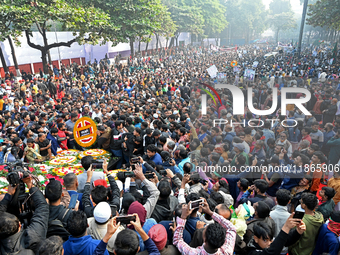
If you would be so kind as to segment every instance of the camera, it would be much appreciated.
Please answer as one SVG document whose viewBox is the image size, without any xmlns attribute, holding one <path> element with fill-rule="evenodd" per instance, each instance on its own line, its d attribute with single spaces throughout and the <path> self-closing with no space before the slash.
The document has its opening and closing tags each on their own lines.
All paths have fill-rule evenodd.
<svg viewBox="0 0 340 255">
<path fill-rule="evenodd" d="M 93 159 L 91 165 L 92 163 L 92 169 L 101 169 L 103 168 L 103 164 L 104 160 L 100 159 Z"/>
<path fill-rule="evenodd" d="M 20 184 L 21 180 L 26 178 L 30 176 L 29 173 L 30 172 L 25 171 L 23 167 L 25 167 L 29 165 L 27 163 L 23 163 L 23 162 L 19 160 L 12 163 L 8 163 L 6 167 L 4 168 L 8 170 L 7 180 L 12 187 L 14 187 L 19 184 Z"/>
<path fill-rule="evenodd" d="M 8 208 L 8 212 L 16 215 L 23 224 L 26 228 L 29 224 L 30 220 L 33 216 L 30 198 L 28 193 L 25 192 L 25 183 L 21 180 L 30 177 L 30 172 L 23 169 L 29 165 L 19 160 L 14 162 L 8 163 L 5 167 L 8 171 L 7 179 L 10 185 L 13 187 L 17 186 L 16 192 L 12 197 L 12 199 Z"/>
</svg>

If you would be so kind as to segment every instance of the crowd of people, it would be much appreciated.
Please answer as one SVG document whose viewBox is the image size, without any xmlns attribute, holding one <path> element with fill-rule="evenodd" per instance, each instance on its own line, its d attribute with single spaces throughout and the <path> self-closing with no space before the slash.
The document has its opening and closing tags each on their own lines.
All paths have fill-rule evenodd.
<svg viewBox="0 0 340 255">
<path fill-rule="evenodd" d="M 110 162 L 103 161 L 102 171 L 94 171 L 93 159 L 90 155 L 80 159 L 84 172 L 79 175 L 69 173 L 63 177 L 63 182 L 51 178 L 43 190 L 39 189 L 34 176 L 24 174 L 19 185 L 8 185 L 8 193 L 1 195 L 0 210 L 0 254 L 76 255 L 101 254 L 129 255 L 136 254 L 248 254 L 337 255 L 339 251 L 340 219 L 340 102 L 339 65 L 333 52 L 321 47 L 306 47 L 299 57 L 295 49 L 265 56 L 276 50 L 276 46 L 247 45 L 228 51 L 189 47 L 161 51 L 158 56 L 129 58 L 125 64 L 107 59 L 81 66 L 74 63 L 59 70 L 55 66 L 49 74 L 32 75 L 23 72 L 21 81 L 9 76 L 0 82 L 0 128 L 1 132 L 0 163 L 7 164 L 20 161 L 31 164 L 39 164 L 51 159 L 61 150 L 73 149 L 84 150 L 74 139 L 73 131 L 76 120 L 85 116 L 92 118 L 97 124 L 97 141 L 92 147 L 106 150 L 119 159 L 115 164 L 116 169 L 127 169 L 115 177 L 108 173 Z M 273 103 L 273 88 L 278 88 L 278 103 L 273 115 L 254 116 L 245 104 L 245 115 L 233 115 L 233 96 L 228 89 L 217 89 L 221 100 L 207 98 L 206 114 L 202 114 L 202 95 L 207 93 L 203 83 L 213 86 L 217 83 L 233 84 L 242 90 L 245 97 L 252 96 L 254 109 L 269 110 Z M 298 106 L 288 105 L 285 113 L 281 112 L 281 92 L 282 87 L 307 88 L 312 97 L 304 106 L 312 115 L 305 115 Z M 23 216 L 21 204 L 15 203 L 24 185 L 30 206 L 29 215 Z M 214 64 L 224 80 L 210 78 L 207 69 Z M 295 99 L 304 97 L 303 93 L 289 93 L 286 98 Z M 244 77 L 246 69 L 254 71 L 254 76 Z M 247 95 L 247 88 L 252 88 L 253 95 Z M 78 201 L 73 205 L 73 196 Z"/>
</svg>

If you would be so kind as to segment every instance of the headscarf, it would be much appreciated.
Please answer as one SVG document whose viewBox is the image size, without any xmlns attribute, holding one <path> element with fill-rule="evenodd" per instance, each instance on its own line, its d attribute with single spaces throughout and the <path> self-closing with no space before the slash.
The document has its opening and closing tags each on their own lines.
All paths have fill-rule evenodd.
<svg viewBox="0 0 340 255">
<path fill-rule="evenodd" d="M 339 237 L 340 233 L 340 222 L 333 221 L 332 219 L 329 219 L 329 223 L 327 227 L 328 229 Z"/>
</svg>

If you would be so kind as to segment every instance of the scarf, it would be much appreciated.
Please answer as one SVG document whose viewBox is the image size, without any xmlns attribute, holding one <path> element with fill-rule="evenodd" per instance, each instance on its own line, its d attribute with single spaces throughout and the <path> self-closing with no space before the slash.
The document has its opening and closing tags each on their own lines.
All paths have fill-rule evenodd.
<svg viewBox="0 0 340 255">
<path fill-rule="evenodd" d="M 340 223 L 338 222 L 336 222 L 331 219 L 329 219 L 329 223 L 327 227 L 329 230 L 338 236 L 340 235 Z"/>
</svg>

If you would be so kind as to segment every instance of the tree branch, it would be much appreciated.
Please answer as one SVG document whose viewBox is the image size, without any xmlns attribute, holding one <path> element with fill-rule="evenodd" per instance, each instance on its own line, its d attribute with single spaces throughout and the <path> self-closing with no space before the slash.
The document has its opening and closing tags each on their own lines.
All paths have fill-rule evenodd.
<svg viewBox="0 0 340 255">
<path fill-rule="evenodd" d="M 78 37 L 75 38 L 67 42 L 62 42 L 50 44 L 51 45 L 46 46 L 46 50 L 50 50 L 52 48 L 64 46 L 65 47 L 71 47 L 72 44 L 77 41 Z M 85 40 L 86 42 L 86 39 Z"/>
<path fill-rule="evenodd" d="M 25 33 L 28 45 L 33 48 L 38 50 L 42 51 L 43 47 L 39 45 L 37 45 L 31 42 L 30 37 L 28 30 L 25 30 Z"/>
</svg>

